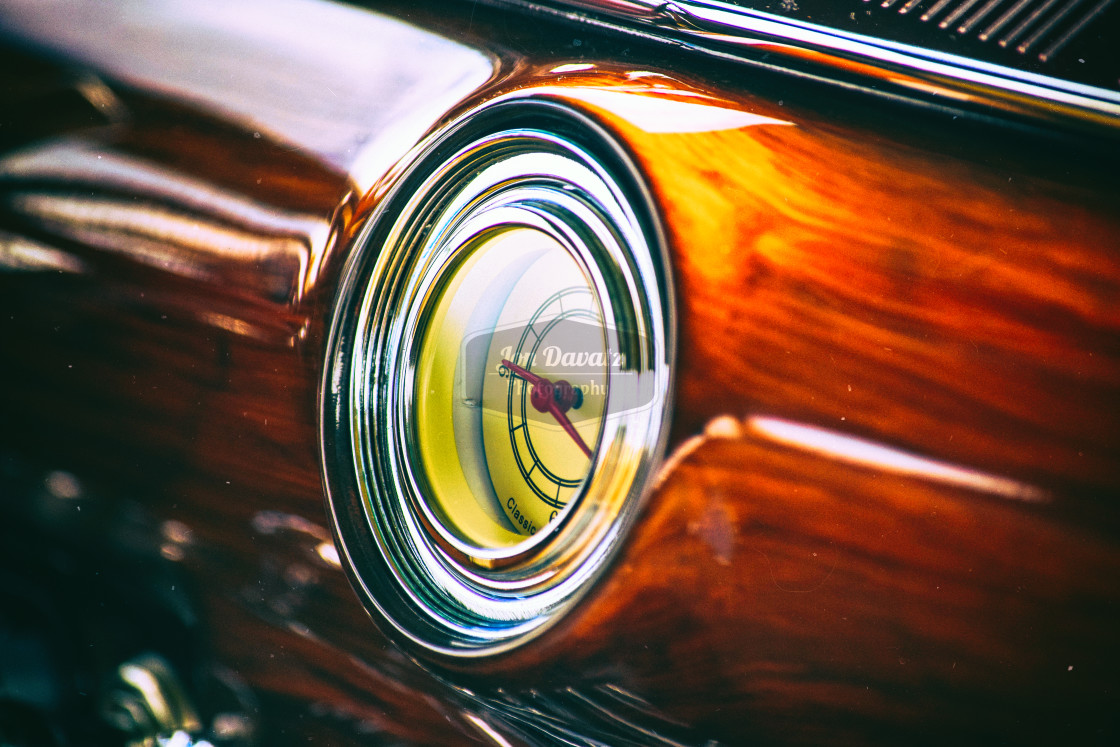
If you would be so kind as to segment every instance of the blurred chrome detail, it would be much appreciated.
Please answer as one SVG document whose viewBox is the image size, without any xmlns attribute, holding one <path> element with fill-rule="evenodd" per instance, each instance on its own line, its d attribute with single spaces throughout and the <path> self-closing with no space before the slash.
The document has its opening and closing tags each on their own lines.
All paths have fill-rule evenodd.
<svg viewBox="0 0 1120 747">
<path fill-rule="evenodd" d="M 516 95 L 485 105 L 457 121 L 418 152 L 410 168 L 356 242 L 344 273 L 332 323 L 323 389 L 322 444 L 328 499 L 341 557 L 368 608 L 398 634 L 436 653 L 477 657 L 506 650 L 538 634 L 583 595 L 615 551 L 656 471 L 663 447 L 674 343 L 671 290 L 660 230 L 640 177 L 624 152 L 597 123 L 564 104 Z M 464 234 L 517 225 L 524 220 L 562 245 L 583 265 L 604 305 L 605 319 L 636 375 L 652 382 L 653 400 L 649 406 L 617 412 L 605 424 L 590 474 L 567 513 L 527 541 L 507 548 L 485 549 L 454 542 L 425 507 L 424 482 L 415 471 L 411 388 L 416 366 L 415 335 L 434 268 L 455 261 Z"/>
<path fill-rule="evenodd" d="M 124 663 L 118 669 L 116 686 L 108 693 L 103 709 L 105 719 L 114 727 L 128 736 L 128 747 L 206 747 L 211 743 L 194 737 L 202 730 L 202 724 L 178 677 L 166 661 L 156 655 L 144 655 Z"/>
</svg>

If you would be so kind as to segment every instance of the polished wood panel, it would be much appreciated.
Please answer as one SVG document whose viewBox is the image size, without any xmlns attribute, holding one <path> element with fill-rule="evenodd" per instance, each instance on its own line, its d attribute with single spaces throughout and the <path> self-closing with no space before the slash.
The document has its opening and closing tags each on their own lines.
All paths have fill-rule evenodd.
<svg viewBox="0 0 1120 747">
<path fill-rule="evenodd" d="M 1120 570 L 1114 540 L 1057 523 L 1043 512 L 913 476 L 889 475 L 779 444 L 730 419 L 693 444 L 657 493 L 616 571 L 562 632 L 526 653 L 529 680 L 621 682 L 679 722 L 691 724 L 701 733 L 730 743 L 759 740 L 765 743 L 926 743 L 1087 739 L 1115 728 L 1114 671 L 1120 657 L 1110 641 L 1119 610 L 1114 597 Z"/>
<path fill-rule="evenodd" d="M 900 108 L 897 122 L 842 95 L 709 69 L 705 80 L 637 44 L 620 66 L 609 39 L 549 42 L 486 12 L 428 18 L 406 11 L 466 45 L 485 45 L 499 61 L 495 79 L 462 99 L 458 111 L 512 91 L 536 91 L 588 112 L 615 133 L 645 175 L 666 230 L 676 297 L 679 348 L 670 454 L 621 555 L 575 613 L 527 647 L 497 661 L 442 662 L 396 647 L 366 616 L 332 553 L 321 494 L 316 417 L 326 321 L 345 252 L 395 175 L 360 197 L 354 176 L 321 154 L 251 131 L 218 108 L 118 85 L 115 95 L 129 117 L 88 124 L 54 116 L 63 142 L 43 143 L 37 170 L 3 172 L 0 224 L 14 271 L 0 277 L 3 448 L 107 486 L 100 501 L 151 518 L 153 548 L 187 575 L 200 606 L 207 655 L 243 678 L 258 699 L 263 743 L 403 741 L 418 744 L 492 743 L 490 731 L 531 744 L 548 732 L 612 743 L 808 742 L 1082 741 L 1116 733 L 1120 566 L 1115 505 L 1120 489 L 1120 199 L 1104 165 L 1076 163 L 1077 150 L 1047 137 L 943 120 L 944 134 Z M 84 541 L 95 549 L 108 534 L 90 529 Z M 26 150 L 8 154 L 4 163 L 29 163 Z M 552 72 L 573 59 L 593 69 Z"/>
<path fill-rule="evenodd" d="M 627 686 L 700 733 L 731 742 L 754 736 L 766 742 L 914 742 L 1087 739 L 1115 731 L 1119 568 L 1114 511 L 1120 487 L 1120 224 L 1116 188 L 1105 180 L 1029 176 L 1022 162 L 989 164 L 916 149 L 904 136 L 846 132 L 789 108 L 711 96 L 708 107 L 746 109 L 775 121 L 730 131 L 652 134 L 626 105 L 592 107 L 621 134 L 649 176 L 669 234 L 680 314 L 674 453 L 617 570 L 567 627 L 507 662 L 509 676 L 526 671 L 565 681 L 590 672 Z M 663 88 L 647 95 L 696 103 L 697 91 L 682 80 L 678 97 Z M 573 90 L 576 102 L 602 102 Z"/>
<path fill-rule="evenodd" d="M 766 128 L 652 143 L 656 156 L 648 159 L 668 203 L 667 220 L 679 248 L 677 267 L 683 286 L 682 410 L 704 418 L 719 412 L 756 408 L 884 439 L 929 454 L 1013 474 L 1044 485 L 1076 480 L 1117 488 L 1120 431 L 1111 405 L 1118 401 L 1116 332 L 1120 330 L 1117 198 L 1109 184 L 1069 190 L 1005 169 L 988 169 L 820 131 L 808 123 L 796 128 Z M 716 246 L 697 247 L 696 236 L 727 237 Z M 720 153 L 718 165 L 703 154 Z"/>
</svg>

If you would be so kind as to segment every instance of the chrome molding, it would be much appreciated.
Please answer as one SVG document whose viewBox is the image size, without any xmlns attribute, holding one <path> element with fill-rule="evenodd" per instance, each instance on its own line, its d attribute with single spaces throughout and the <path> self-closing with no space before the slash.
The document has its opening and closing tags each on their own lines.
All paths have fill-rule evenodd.
<svg viewBox="0 0 1120 747">
<path fill-rule="evenodd" d="M 712 0 L 678 0 L 670 3 L 656 0 L 486 0 L 492 4 L 547 9 L 563 16 L 599 22 L 617 22 L 652 39 L 673 41 L 713 54 L 879 93 L 885 93 L 958 107 L 978 107 L 1049 123 L 1077 122 L 1114 131 L 1120 128 L 1120 92 L 1023 71 L 965 57 L 862 35 Z"/>
</svg>

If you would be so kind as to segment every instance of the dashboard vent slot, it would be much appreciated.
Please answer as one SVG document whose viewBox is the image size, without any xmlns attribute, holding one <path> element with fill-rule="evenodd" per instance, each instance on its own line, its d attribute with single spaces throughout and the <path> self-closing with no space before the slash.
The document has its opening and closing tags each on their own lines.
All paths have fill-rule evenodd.
<svg viewBox="0 0 1120 747">
<path fill-rule="evenodd" d="M 1040 62 L 1047 63 L 1105 12 L 1115 0 L 883 0 L 878 3 L 883 9 L 897 8 L 898 14 L 915 16 L 922 22 L 936 25 L 940 29 L 960 37 L 972 37 L 982 42 L 990 42 L 1023 55 L 1036 54 Z M 869 5 L 877 0 L 862 0 Z"/>
</svg>

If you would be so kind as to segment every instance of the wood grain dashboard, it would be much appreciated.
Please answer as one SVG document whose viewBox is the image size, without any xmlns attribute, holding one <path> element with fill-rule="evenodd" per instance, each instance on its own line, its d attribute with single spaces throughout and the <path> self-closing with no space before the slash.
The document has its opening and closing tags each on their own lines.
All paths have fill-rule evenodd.
<svg viewBox="0 0 1120 747">
<path fill-rule="evenodd" d="M 290 1 L 273 12 L 256 2 L 238 14 L 174 1 L 156 9 L 19 2 L 0 12 L 0 439 L 4 600 L 0 607 L 0 736 L 19 744 L 33 705 L 55 744 L 81 743 L 100 677 L 126 659 L 154 649 L 179 668 L 219 744 L 560 744 L 1111 743 L 1120 727 L 1120 547 L 1120 200 L 1116 135 L 1080 133 L 866 94 L 578 25 L 459 4 L 380 3 L 368 8 Z M 497 657 L 451 661 L 396 642 L 369 619 L 339 562 L 324 504 L 319 413 L 328 326 L 343 267 L 358 238 L 426 138 L 482 103 L 510 94 L 562 102 L 601 124 L 637 164 L 665 230 L 677 330 L 670 436 L 652 488 L 612 564 L 578 606 L 533 642 Z"/>
</svg>

